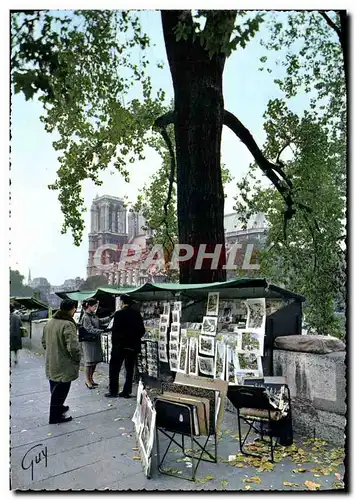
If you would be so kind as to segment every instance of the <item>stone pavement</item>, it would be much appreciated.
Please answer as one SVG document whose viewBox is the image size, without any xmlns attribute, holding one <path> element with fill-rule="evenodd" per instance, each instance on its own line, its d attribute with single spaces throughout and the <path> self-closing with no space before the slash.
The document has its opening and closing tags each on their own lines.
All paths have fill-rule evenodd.
<svg viewBox="0 0 356 500">
<path fill-rule="evenodd" d="M 276 457 L 279 462 L 272 464 L 265 460 L 244 457 L 238 451 L 236 415 L 225 412 L 222 435 L 218 444 L 218 464 L 200 462 L 195 483 L 159 474 L 153 464 L 151 480 L 145 477 L 137 456 L 135 437 L 131 420 L 136 403 L 135 398 L 128 400 L 115 399 L 109 400 L 103 396 L 107 386 L 107 365 L 99 365 L 98 390 L 89 390 L 85 387 L 83 371 L 73 384 L 67 400 L 74 421 L 64 424 L 48 425 L 49 385 L 44 374 L 44 358 L 26 350 L 21 350 L 19 364 L 11 369 L 11 488 L 18 490 L 171 490 L 175 491 L 184 490 L 305 490 L 311 489 L 326 490 L 344 488 L 343 449 L 330 447 L 324 442 L 295 438 L 295 444 L 288 448 L 279 447 Z M 174 446 L 168 455 L 166 467 L 182 474 L 190 474 L 189 464 L 177 451 Z M 236 455 L 236 459 L 229 462 L 229 455 Z M 250 446 L 257 448 L 261 445 L 257 442 Z"/>
</svg>

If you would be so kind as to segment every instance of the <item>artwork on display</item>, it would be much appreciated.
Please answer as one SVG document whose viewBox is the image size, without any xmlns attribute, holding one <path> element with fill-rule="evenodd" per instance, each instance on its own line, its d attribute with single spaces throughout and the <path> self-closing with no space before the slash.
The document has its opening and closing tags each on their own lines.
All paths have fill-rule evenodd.
<svg viewBox="0 0 356 500">
<path fill-rule="evenodd" d="M 171 333 L 175 333 L 179 334 L 180 328 L 180 323 L 172 323 L 171 326 Z"/>
<path fill-rule="evenodd" d="M 178 362 L 178 355 L 179 353 L 175 351 L 170 351 L 169 355 L 169 359 L 174 361 Z"/>
<path fill-rule="evenodd" d="M 263 376 L 262 361 L 261 356 L 259 356 L 254 353 L 247 353 L 249 354 L 238 352 L 237 354 L 236 373 L 247 373 L 245 372 L 253 373 L 254 376 Z"/>
<path fill-rule="evenodd" d="M 164 302 L 163 307 L 163 315 L 165 316 L 169 316 L 170 314 L 170 303 L 168 302 Z"/>
<path fill-rule="evenodd" d="M 160 326 L 163 325 L 164 325 L 168 326 L 169 322 L 169 315 L 160 315 Z"/>
<path fill-rule="evenodd" d="M 182 337 L 188 336 L 187 335 L 187 329 L 181 329 L 181 331 L 180 332 Z"/>
<path fill-rule="evenodd" d="M 180 301 L 176 301 L 175 303 L 174 301 L 173 307 L 173 311 L 179 311 L 177 312 L 181 313 L 182 307 L 182 302 Z"/>
<path fill-rule="evenodd" d="M 240 340 L 238 348 L 239 351 L 247 352 L 252 352 L 261 356 L 263 355 L 264 351 L 264 333 L 261 333 L 253 331 L 241 330 L 239 333 L 239 338 Z"/>
<path fill-rule="evenodd" d="M 171 332 L 170 335 L 170 340 L 171 342 L 175 342 L 179 343 L 179 332 L 177 333 Z"/>
<path fill-rule="evenodd" d="M 214 356 L 214 338 L 210 336 L 206 336 L 200 335 L 199 338 L 199 354 L 202 354 L 210 356 Z"/>
<path fill-rule="evenodd" d="M 172 352 L 177 352 L 178 354 L 179 350 L 179 343 L 176 341 L 170 341 L 169 344 L 169 351 Z"/>
<path fill-rule="evenodd" d="M 257 329 L 264 332 L 265 328 L 266 320 L 266 307 L 264 297 L 259 299 L 246 299 L 245 301 L 247 308 L 247 314 L 246 329 Z"/>
<path fill-rule="evenodd" d="M 135 433 L 144 473 L 148 477 L 150 477 L 151 471 L 151 462 L 155 431 L 156 412 L 152 403 L 143 385 L 142 380 L 140 380 L 138 386 L 136 402 L 136 408 L 132 418 L 135 428 Z"/>
<path fill-rule="evenodd" d="M 112 349 L 112 339 L 111 335 L 103 334 L 101 336 L 101 345 L 103 354 L 103 358 L 104 362 L 109 363 L 110 354 Z"/>
<path fill-rule="evenodd" d="M 217 328 L 217 318 L 215 317 L 208 316 L 204 316 L 202 326 L 202 331 L 201 333 L 205 335 L 210 335 L 215 336 Z"/>
<path fill-rule="evenodd" d="M 198 352 L 198 342 L 197 338 L 193 337 L 189 339 L 189 365 L 188 363 L 189 369 L 189 375 L 193 375 L 197 376 L 198 374 L 198 364 L 197 360 Z"/>
<path fill-rule="evenodd" d="M 167 325 L 163 324 L 161 324 L 159 328 L 159 333 L 161 334 L 165 334 L 166 336 L 167 332 Z"/>
<path fill-rule="evenodd" d="M 219 307 L 219 295 L 218 291 L 213 293 L 209 293 L 208 295 L 207 308 L 206 315 L 209 316 L 216 316 L 218 315 Z"/>
<path fill-rule="evenodd" d="M 181 340 L 180 345 L 179 356 L 178 371 L 182 373 L 186 373 L 187 369 L 188 357 L 188 338 L 186 337 L 182 337 Z"/>
<path fill-rule="evenodd" d="M 173 311 L 172 314 L 172 323 L 179 323 L 180 321 L 180 312 L 178 311 Z"/>
<path fill-rule="evenodd" d="M 158 342 L 158 349 L 159 361 L 164 362 L 168 362 L 167 351 L 165 342 Z"/>
<path fill-rule="evenodd" d="M 198 362 L 199 370 L 202 374 L 207 375 L 213 375 L 214 369 L 214 359 L 212 358 L 205 358 L 207 357 L 198 356 Z"/>
<path fill-rule="evenodd" d="M 218 341 L 216 343 L 214 370 L 214 378 L 224 380 L 225 378 L 225 359 L 226 347 L 224 342 Z"/>
<path fill-rule="evenodd" d="M 167 333 L 162 334 L 161 332 L 159 335 L 159 342 L 161 342 L 166 343 L 167 341 Z"/>
<path fill-rule="evenodd" d="M 169 360 L 170 370 L 173 371 L 177 371 L 178 369 L 178 361 L 176 361 L 171 359 Z"/>
<path fill-rule="evenodd" d="M 237 382 L 235 374 L 236 367 L 238 366 L 237 363 L 236 351 L 229 346 L 226 346 L 226 379 L 229 383 L 230 384 L 236 384 Z"/>
</svg>

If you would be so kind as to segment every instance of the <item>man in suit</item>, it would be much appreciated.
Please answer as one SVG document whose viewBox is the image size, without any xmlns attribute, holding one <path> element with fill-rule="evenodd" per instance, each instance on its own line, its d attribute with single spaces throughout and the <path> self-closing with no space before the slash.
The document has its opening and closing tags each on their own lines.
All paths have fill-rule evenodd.
<svg viewBox="0 0 356 500">
<path fill-rule="evenodd" d="M 135 363 L 137 355 L 140 351 L 141 347 L 141 339 L 145 333 L 145 329 L 142 317 L 140 313 L 132 308 L 133 300 L 129 295 L 124 294 L 120 296 L 120 302 L 121 308 L 115 313 L 112 330 L 112 348 L 111 357 L 109 365 L 109 392 L 104 396 L 109 397 L 120 397 L 129 398 L 132 391 L 132 387 Z M 125 363 L 126 375 L 125 383 L 122 392 L 119 393 L 119 375 L 123 362 Z"/>
</svg>

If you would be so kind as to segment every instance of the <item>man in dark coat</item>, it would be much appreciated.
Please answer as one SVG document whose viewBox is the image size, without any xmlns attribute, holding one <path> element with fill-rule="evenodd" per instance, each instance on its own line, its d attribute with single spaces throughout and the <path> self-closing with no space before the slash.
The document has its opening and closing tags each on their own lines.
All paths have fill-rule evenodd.
<svg viewBox="0 0 356 500">
<path fill-rule="evenodd" d="M 21 329 L 22 325 L 20 317 L 14 313 L 14 306 L 10 303 L 10 351 L 14 353 L 14 360 L 15 366 L 18 362 L 17 351 L 22 349 L 22 344 Z"/>
<path fill-rule="evenodd" d="M 115 313 L 112 331 L 112 349 L 109 367 L 109 392 L 104 396 L 109 397 L 120 397 L 129 398 L 132 391 L 132 387 L 135 363 L 137 355 L 140 351 L 141 347 L 141 339 L 145 333 L 144 323 L 140 313 L 131 307 L 133 303 L 132 297 L 126 295 L 120 295 L 121 309 Z M 123 362 L 125 362 L 126 378 L 122 393 L 118 393 L 119 387 L 119 375 Z"/>
</svg>

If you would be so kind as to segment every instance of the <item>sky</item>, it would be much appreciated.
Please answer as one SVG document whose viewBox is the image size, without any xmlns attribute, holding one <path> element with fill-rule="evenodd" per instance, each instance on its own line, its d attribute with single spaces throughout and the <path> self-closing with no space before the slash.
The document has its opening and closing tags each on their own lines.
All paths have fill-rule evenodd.
<svg viewBox="0 0 356 500">
<path fill-rule="evenodd" d="M 30 269 L 32 277 L 46 277 L 52 285 L 61 285 L 66 279 L 78 276 L 86 278 L 90 205 L 95 195 L 127 196 L 130 202 L 135 202 L 140 188 L 160 166 L 160 159 L 154 151 L 147 148 L 146 159 L 129 166 L 130 183 L 126 183 L 119 173 L 104 172 L 101 176 L 102 186 L 97 187 L 90 181 L 85 181 L 82 186 L 85 203 L 88 210 L 84 215 L 86 227 L 80 247 L 75 246 L 70 232 L 62 236 L 61 229 L 63 219 L 56 191 L 50 191 L 47 186 L 55 180 L 58 167 L 57 153 L 51 145 L 56 136 L 48 134 L 40 120 L 43 106 L 36 100 L 26 102 L 21 93 L 12 97 L 11 118 L 12 122 L 11 159 L 11 232 L 10 267 L 18 270 L 27 278 Z M 281 74 L 275 71 L 271 74 L 257 70 L 261 65 L 258 60 L 266 53 L 259 40 L 267 34 L 263 26 L 257 36 L 244 49 L 239 49 L 227 60 L 224 75 L 224 94 L 225 108 L 235 114 L 251 132 L 259 145 L 263 145 L 265 135 L 263 129 L 263 114 L 270 99 L 282 96 L 273 80 Z M 229 169 L 234 180 L 226 187 L 225 213 L 232 213 L 234 204 L 233 197 L 237 195 L 236 183 L 247 173 L 252 157 L 246 148 L 229 129 L 224 128 L 222 138 L 222 161 Z M 173 89 L 166 56 L 159 12 L 144 11 L 140 13 L 143 29 L 148 34 L 155 46 L 150 55 L 155 61 L 164 61 L 164 70 L 153 69 L 151 73 L 153 84 L 165 90 L 168 100 L 173 99 Z M 293 104 L 294 111 L 300 111 L 305 107 L 307 100 L 306 96 L 299 96 Z"/>
</svg>

